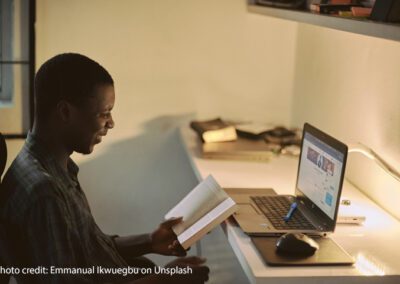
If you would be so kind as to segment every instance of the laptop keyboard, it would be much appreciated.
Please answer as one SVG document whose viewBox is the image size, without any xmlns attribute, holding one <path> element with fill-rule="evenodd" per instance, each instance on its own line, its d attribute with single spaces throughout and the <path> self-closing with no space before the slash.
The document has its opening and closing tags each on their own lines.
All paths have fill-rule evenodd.
<svg viewBox="0 0 400 284">
<path fill-rule="evenodd" d="M 294 211 L 292 216 L 286 223 L 283 218 L 288 213 L 291 203 L 287 197 L 283 196 L 251 196 L 250 198 L 252 199 L 262 212 L 270 221 L 275 228 L 279 230 L 297 230 L 295 229 L 304 230 L 314 230 L 316 229 L 303 215 L 299 210 Z"/>
</svg>

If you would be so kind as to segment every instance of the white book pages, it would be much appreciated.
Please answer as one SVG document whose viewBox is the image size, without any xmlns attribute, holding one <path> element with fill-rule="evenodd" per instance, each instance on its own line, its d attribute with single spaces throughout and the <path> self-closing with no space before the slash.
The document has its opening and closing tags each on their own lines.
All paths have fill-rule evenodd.
<svg viewBox="0 0 400 284">
<path fill-rule="evenodd" d="M 184 248 L 190 247 L 195 241 L 199 239 L 222 222 L 232 214 L 233 214 L 236 208 L 236 203 L 229 197 L 212 210 L 205 215 L 192 225 L 183 232 L 182 234 L 178 235 L 178 239 Z"/>
<path fill-rule="evenodd" d="M 174 232 L 179 236 L 185 229 L 189 227 L 215 207 L 223 201 L 229 197 L 216 181 L 210 174 L 207 178 L 200 183 L 188 194 L 173 208 L 165 215 L 166 219 L 183 216 L 183 222 L 173 227 Z"/>
</svg>

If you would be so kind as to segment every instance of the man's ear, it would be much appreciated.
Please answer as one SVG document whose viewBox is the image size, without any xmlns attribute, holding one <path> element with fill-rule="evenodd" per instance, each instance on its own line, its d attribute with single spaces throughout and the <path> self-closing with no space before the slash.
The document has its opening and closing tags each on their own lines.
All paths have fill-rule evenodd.
<svg viewBox="0 0 400 284">
<path fill-rule="evenodd" d="M 72 115 L 72 106 L 67 101 L 63 100 L 62 100 L 57 103 L 57 105 L 56 110 L 59 118 L 60 118 L 62 122 L 67 123 L 71 121 Z"/>
</svg>

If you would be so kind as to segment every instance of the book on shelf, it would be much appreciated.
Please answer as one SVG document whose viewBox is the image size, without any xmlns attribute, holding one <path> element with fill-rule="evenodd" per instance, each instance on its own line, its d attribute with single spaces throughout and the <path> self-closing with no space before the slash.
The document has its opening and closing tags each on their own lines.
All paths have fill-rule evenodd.
<svg viewBox="0 0 400 284">
<path fill-rule="evenodd" d="M 210 175 L 200 183 L 190 192 L 173 208 L 165 215 L 165 219 L 168 219 L 176 217 L 183 217 L 183 221 L 173 227 L 173 230 L 177 236 L 178 240 L 184 249 L 188 248 L 235 212 L 237 208 L 236 204 L 225 192 L 213 177 Z"/>
<path fill-rule="evenodd" d="M 239 136 L 245 138 L 255 140 L 264 139 L 266 143 L 280 144 L 282 146 L 297 144 L 301 141 L 301 136 L 300 138 L 296 130 L 297 129 L 289 129 L 285 127 L 262 123 L 248 123 L 244 124 L 240 124 L 236 125 L 236 129 Z"/>
<path fill-rule="evenodd" d="M 278 126 L 267 132 L 264 136 L 265 141 L 268 143 L 278 144 L 283 147 L 283 146 L 292 145 L 300 145 L 301 141 L 301 135 L 299 135 L 298 131 L 294 130 L 295 129 L 291 130 L 285 127 L 279 126 Z"/>
<path fill-rule="evenodd" d="M 236 129 L 238 136 L 245 138 L 256 140 L 261 139 L 263 139 L 264 135 L 273 129 L 274 129 L 275 126 L 271 124 L 262 123 L 258 123 L 252 122 L 254 123 L 248 123 L 240 124 L 236 125 Z"/>
<path fill-rule="evenodd" d="M 366 18 L 370 16 L 372 11 L 372 8 L 364 7 L 352 7 L 351 10 L 352 16 L 355 17 L 364 17 Z"/>
<path fill-rule="evenodd" d="M 238 160 L 257 161 L 268 161 L 282 149 L 279 145 L 271 144 L 266 143 L 264 140 L 251 140 L 240 137 L 235 141 L 228 142 L 208 143 L 202 143 L 202 154 L 203 158 L 214 159 Z"/>
<path fill-rule="evenodd" d="M 359 7 L 362 5 L 358 4 L 310 4 L 309 8 L 311 12 L 313 12 L 323 14 L 338 14 L 340 10 L 341 11 L 351 11 L 351 8 L 354 7 Z"/>
<path fill-rule="evenodd" d="M 237 135 L 236 130 L 234 126 L 230 125 L 221 119 L 219 118 L 203 121 L 192 121 L 189 126 L 199 135 L 200 139 L 204 142 L 216 142 L 233 141 L 237 139 Z"/>
<path fill-rule="evenodd" d="M 306 1 L 304 0 L 290 0 L 292 1 L 284 0 L 256 0 L 256 3 L 260 5 L 267 6 L 276 7 L 276 8 L 295 9 L 303 9 L 305 5 Z"/>
<path fill-rule="evenodd" d="M 358 1 L 350 0 L 331 0 L 322 2 L 321 3 L 325 4 L 323 3 L 328 4 L 352 4 Z"/>
</svg>

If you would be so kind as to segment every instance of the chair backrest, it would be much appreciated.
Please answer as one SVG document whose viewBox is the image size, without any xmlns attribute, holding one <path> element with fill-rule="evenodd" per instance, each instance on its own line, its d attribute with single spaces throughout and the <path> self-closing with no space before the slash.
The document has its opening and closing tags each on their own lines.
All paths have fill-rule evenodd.
<svg viewBox="0 0 400 284">
<path fill-rule="evenodd" d="M 6 166 L 7 156 L 7 149 L 4 136 L 0 133 L 0 180 Z"/>
<path fill-rule="evenodd" d="M 4 171 L 6 165 L 7 159 L 7 149 L 4 136 L 0 133 L 0 191 L 1 189 L 1 177 Z M 0 284 L 7 284 L 9 283 L 9 279 L 10 277 L 8 275 L 0 274 Z M 0 227 L 2 226 L 2 223 L 0 221 Z M 0 265 L 3 266 L 1 262 L 0 261 Z M 0 228 L 0 230 L 4 229 L 2 228 Z M 1 255 L 0 255 L 0 258 L 2 258 Z M 0 252 L 0 254 L 3 253 L 1 252 Z"/>
</svg>

